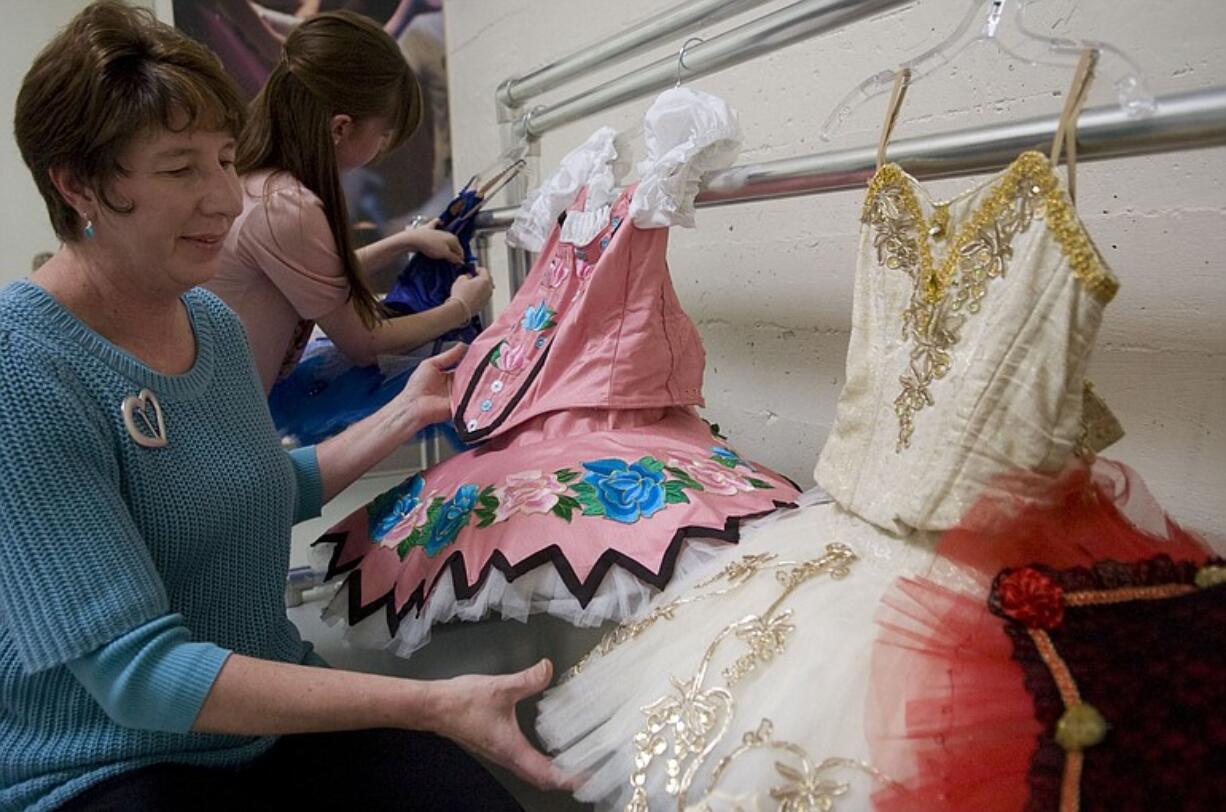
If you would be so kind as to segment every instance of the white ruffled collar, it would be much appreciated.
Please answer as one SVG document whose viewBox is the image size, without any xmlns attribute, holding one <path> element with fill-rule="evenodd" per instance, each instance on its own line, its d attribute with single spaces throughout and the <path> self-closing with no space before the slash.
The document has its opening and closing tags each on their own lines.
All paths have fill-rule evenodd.
<svg viewBox="0 0 1226 812">
<path fill-rule="evenodd" d="M 741 149 L 742 137 L 737 113 L 721 98 L 681 86 L 660 94 L 646 113 L 643 128 L 647 156 L 638 165 L 640 179 L 630 203 L 629 215 L 640 229 L 694 224 L 694 202 L 704 173 L 731 166 Z M 586 245 L 607 226 L 620 181 L 616 130 L 603 126 L 562 160 L 550 179 L 527 195 L 508 234 L 508 243 L 539 253 L 557 219 L 585 185 L 588 190 L 583 211 L 570 213 L 563 224 L 560 240 L 576 245 Z"/>
<path fill-rule="evenodd" d="M 615 145 L 616 131 L 610 127 L 601 127 L 581 145 L 563 158 L 557 170 L 539 187 L 529 192 L 518 212 L 507 236 L 509 244 L 536 252 L 541 250 L 559 215 L 571 204 L 581 188 L 589 188 L 584 211 L 597 214 L 602 207 L 606 209 L 616 194 L 617 179 L 613 170 L 618 153 Z"/>
<path fill-rule="evenodd" d="M 690 88 L 678 87 L 666 91 L 657 98 L 645 116 L 644 129 L 647 156 L 639 165 L 640 181 L 631 202 L 629 213 L 636 226 L 644 228 L 678 225 L 692 228 L 694 224 L 694 202 L 704 172 L 731 167 L 742 147 L 742 134 L 737 114 L 722 98 Z"/>
</svg>

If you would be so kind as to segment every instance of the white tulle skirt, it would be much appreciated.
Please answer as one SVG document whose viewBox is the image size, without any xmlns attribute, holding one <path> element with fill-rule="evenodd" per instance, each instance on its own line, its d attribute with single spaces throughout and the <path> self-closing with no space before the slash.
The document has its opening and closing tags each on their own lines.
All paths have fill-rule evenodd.
<svg viewBox="0 0 1226 812">
<path fill-rule="evenodd" d="M 870 767 L 864 721 L 876 611 L 884 593 L 897 577 L 931 573 L 933 539 L 921 535 L 902 540 L 847 513 L 812 491 L 801 508 L 777 513 L 747 528 L 740 543 L 673 583 L 632 622 L 621 626 L 541 701 L 537 730 L 561 770 L 581 781 L 575 797 L 613 809 L 825 809 L 823 795 L 839 809 L 869 809 L 869 796 L 884 779 Z"/>
<path fill-rule="evenodd" d="M 500 570 L 491 570 L 480 592 L 468 599 L 456 599 L 451 578 L 441 579 L 432 598 L 413 623 L 400 623 L 393 635 L 384 612 L 378 612 L 350 625 L 345 634 L 346 642 L 361 648 L 382 650 L 406 658 L 429 643 L 433 626 L 454 621 L 471 622 L 491 618 L 527 622 L 531 615 L 545 613 L 582 628 L 596 627 L 615 619 L 631 617 L 642 611 L 661 591 L 619 567 L 611 568 L 588 603 L 584 605 L 574 596 L 552 564 L 534 569 L 510 582 Z M 721 555 L 729 545 L 722 541 L 693 538 L 686 541 L 676 559 L 674 577 L 684 577 Z M 346 583 L 339 588 L 322 613 L 322 619 L 330 626 L 348 623 L 349 587 Z"/>
</svg>

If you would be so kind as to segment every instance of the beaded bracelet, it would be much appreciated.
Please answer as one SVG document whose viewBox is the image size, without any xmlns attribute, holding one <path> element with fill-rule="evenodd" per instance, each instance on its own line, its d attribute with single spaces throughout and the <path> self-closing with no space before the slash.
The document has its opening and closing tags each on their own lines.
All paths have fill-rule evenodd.
<svg viewBox="0 0 1226 812">
<path fill-rule="evenodd" d="M 443 304 L 444 305 L 452 301 L 457 302 L 463 310 L 465 317 L 462 324 L 467 324 L 472 321 L 473 316 L 472 312 L 468 305 L 460 298 L 452 296 L 447 298 Z"/>
</svg>

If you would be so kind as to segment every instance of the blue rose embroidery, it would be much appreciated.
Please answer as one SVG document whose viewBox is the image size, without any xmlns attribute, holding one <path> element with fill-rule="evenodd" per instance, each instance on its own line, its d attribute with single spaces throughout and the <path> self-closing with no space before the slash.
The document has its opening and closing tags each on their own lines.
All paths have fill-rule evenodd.
<svg viewBox="0 0 1226 812">
<path fill-rule="evenodd" d="M 596 497 L 608 518 L 630 525 L 642 518 L 648 518 L 666 506 L 666 497 L 664 486 L 665 474 L 661 471 L 653 471 L 639 463 L 630 464 L 614 458 L 582 463 L 589 472 L 582 480 L 595 489 Z"/>
<path fill-rule="evenodd" d="M 526 331 L 539 332 L 556 325 L 553 319 L 556 311 L 548 306 L 542 301 L 527 308 L 520 324 Z"/>
<path fill-rule="evenodd" d="M 473 510 L 477 503 L 478 487 L 474 484 L 465 484 L 459 488 L 454 496 L 442 506 L 425 543 L 426 556 L 433 556 L 454 541 L 460 532 L 469 522 Z"/>
<path fill-rule="evenodd" d="M 378 541 L 384 537 L 418 505 L 424 484 L 423 478 L 419 475 L 414 476 L 378 497 L 371 506 L 370 523 L 372 540 Z"/>
</svg>

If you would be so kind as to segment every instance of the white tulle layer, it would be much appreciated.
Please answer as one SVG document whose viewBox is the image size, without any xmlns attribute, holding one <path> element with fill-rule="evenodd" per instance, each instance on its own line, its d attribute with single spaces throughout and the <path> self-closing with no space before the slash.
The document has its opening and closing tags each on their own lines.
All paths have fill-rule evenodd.
<svg viewBox="0 0 1226 812">
<path fill-rule="evenodd" d="M 525 622 L 531 614 L 545 613 L 580 627 L 594 627 L 609 622 L 620 622 L 640 612 L 660 591 L 616 565 L 611 567 L 586 607 L 580 604 L 550 563 L 527 572 L 509 583 L 501 571 L 492 569 L 478 593 L 469 599 L 457 600 L 450 574 L 444 575 L 419 614 L 411 612 L 403 618 L 394 637 L 389 632 L 385 610 L 378 611 L 346 629 L 344 638 L 349 644 L 369 649 L 382 649 L 405 658 L 430 642 L 432 625 L 454 621 L 476 621 L 493 616 Z M 684 578 L 734 546 L 722 541 L 694 538 L 684 542 L 675 562 L 673 578 Z M 323 619 L 331 626 L 348 621 L 348 587 L 342 586 L 323 610 Z"/>
<path fill-rule="evenodd" d="M 735 704 L 729 728 L 697 774 L 687 800 L 692 804 L 709 803 L 712 809 L 776 809 L 779 801 L 770 797 L 770 789 L 788 783 L 773 765 L 781 760 L 779 751 L 756 750 L 735 762 L 708 798 L 713 767 L 767 718 L 773 725 L 775 739 L 801 746 L 815 765 L 832 756 L 867 761 L 868 747 L 863 724 L 875 614 L 880 599 L 897 576 L 930 573 L 933 564 L 932 539 L 926 536 L 900 540 L 828 503 L 803 508 L 780 512 L 744 531 L 741 543 L 672 582 L 653 605 L 695 592 L 691 587 L 719 572 L 727 564 L 748 554 L 767 553 L 796 562 L 822 557 L 829 542 L 842 542 L 859 557 L 844 580 L 821 575 L 801 585 L 781 607 L 791 609 L 793 630 L 782 653 L 731 687 Z M 783 591 L 772 573 L 764 570 L 726 595 L 680 607 L 671 620 L 661 620 L 641 635 L 584 664 L 581 671 L 547 693 L 541 703 L 537 729 L 562 771 L 582 781 L 575 797 L 607 808 L 623 808 L 631 796 L 635 753 L 634 738 L 645 726 L 644 706 L 677 692 L 672 681 L 693 679 L 708 646 L 725 627 L 752 614 L 760 616 Z M 838 802 L 838 809 L 865 809 L 875 780 L 860 770 L 842 769 L 827 777 L 850 782 L 850 792 Z M 722 670 L 749 650 L 740 640 L 730 636 L 719 646 L 703 688 L 723 687 Z M 645 784 L 651 809 L 675 809 L 678 800 L 665 791 L 664 755 L 655 762 Z"/>
</svg>

